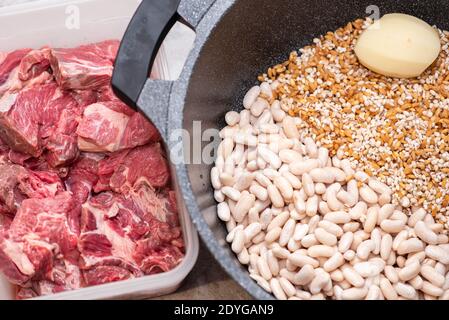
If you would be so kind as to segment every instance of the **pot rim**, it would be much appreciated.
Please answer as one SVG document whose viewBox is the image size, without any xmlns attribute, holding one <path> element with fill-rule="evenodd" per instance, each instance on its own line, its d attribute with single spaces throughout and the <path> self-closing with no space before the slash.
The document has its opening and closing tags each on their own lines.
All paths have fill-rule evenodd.
<svg viewBox="0 0 449 320">
<path fill-rule="evenodd" d="M 250 278 L 248 273 L 244 272 L 241 265 L 235 262 L 235 258 L 225 252 L 207 224 L 201 213 L 192 189 L 186 163 L 183 163 L 175 165 L 178 182 L 187 208 L 192 220 L 205 244 L 214 257 L 231 277 L 250 294 L 256 299 L 267 300 L 272 300 L 273 296 L 265 291 Z M 235 4 L 235 0 L 217 0 L 206 12 L 196 28 L 196 36 L 195 43 L 184 66 L 183 70 L 178 80 L 174 82 L 170 93 L 167 128 L 167 137 L 175 130 L 183 128 L 184 117 L 183 114 L 185 100 L 191 76 L 201 52 L 209 37 L 221 19 Z M 175 141 L 167 141 L 169 151 L 177 142 Z M 192 2 L 192 0 L 187 0 L 187 2 Z"/>
</svg>

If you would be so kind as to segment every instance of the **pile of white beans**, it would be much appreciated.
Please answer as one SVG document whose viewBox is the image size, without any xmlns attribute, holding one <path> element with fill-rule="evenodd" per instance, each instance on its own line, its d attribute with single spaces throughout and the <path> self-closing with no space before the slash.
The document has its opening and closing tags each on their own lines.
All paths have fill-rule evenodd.
<svg viewBox="0 0 449 320">
<path fill-rule="evenodd" d="M 222 140 L 215 165 L 211 171 L 211 181 L 215 191 L 218 217 L 225 222 L 228 234 L 226 239 L 242 264 L 247 265 L 251 277 L 264 289 L 279 299 L 333 299 L 342 300 L 365 299 L 438 299 L 449 300 L 449 249 L 448 238 L 443 227 L 421 208 L 413 208 L 411 216 L 406 215 L 400 206 L 391 204 L 391 191 L 388 186 L 352 167 L 349 161 L 338 156 L 330 158 L 328 150 L 317 146 L 312 138 L 303 138 L 297 128 L 299 119 L 288 116 L 278 101 L 272 99 L 272 85 L 264 83 L 251 89 L 244 98 L 244 110 L 239 113 L 232 111 L 227 113 L 225 119 L 228 125 L 220 132 Z"/>
</svg>

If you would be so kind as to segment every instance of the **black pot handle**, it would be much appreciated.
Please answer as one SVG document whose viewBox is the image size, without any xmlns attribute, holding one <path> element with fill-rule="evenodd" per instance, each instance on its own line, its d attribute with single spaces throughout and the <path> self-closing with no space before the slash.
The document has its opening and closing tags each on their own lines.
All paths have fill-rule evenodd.
<svg viewBox="0 0 449 320">
<path fill-rule="evenodd" d="M 114 72 L 112 78 L 112 87 L 116 95 L 122 100 L 132 107 L 137 108 L 137 102 L 141 92 L 147 80 L 157 53 L 164 39 L 176 21 L 180 20 L 179 15 L 177 11 L 181 0 L 143 0 L 139 6 L 128 27 L 122 40 L 115 63 Z"/>
</svg>

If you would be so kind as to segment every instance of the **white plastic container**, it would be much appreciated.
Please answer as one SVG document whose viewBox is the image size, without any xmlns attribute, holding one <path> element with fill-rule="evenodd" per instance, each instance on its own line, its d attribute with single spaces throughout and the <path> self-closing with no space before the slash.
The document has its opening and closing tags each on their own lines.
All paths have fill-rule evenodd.
<svg viewBox="0 0 449 320">
<path fill-rule="evenodd" d="M 54 47 L 73 47 L 84 44 L 110 39 L 121 39 L 128 24 L 141 0 L 41 0 L 29 3 L 0 8 L 0 51 L 5 52 L 21 48 L 37 48 L 47 45 Z M 185 258 L 175 269 L 165 273 L 85 288 L 37 298 L 38 299 L 101 299 L 154 297 L 170 293 L 176 290 L 193 267 L 197 259 L 199 247 L 198 236 L 185 207 L 178 197 L 178 207 L 186 248 Z M 170 79 L 170 72 L 166 58 L 164 46 L 163 45 L 157 57 L 151 74 L 151 78 Z M 15 299 L 15 289 L 5 278 L 0 278 L 0 299 Z"/>
</svg>

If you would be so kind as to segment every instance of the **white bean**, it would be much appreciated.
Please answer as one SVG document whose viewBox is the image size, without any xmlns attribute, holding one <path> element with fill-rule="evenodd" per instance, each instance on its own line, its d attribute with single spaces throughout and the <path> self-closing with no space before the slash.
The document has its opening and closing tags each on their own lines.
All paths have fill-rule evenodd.
<svg viewBox="0 0 449 320">
<path fill-rule="evenodd" d="M 399 281 L 399 277 L 398 272 L 393 266 L 389 265 L 386 265 L 384 269 L 384 273 L 387 279 L 393 284 L 398 282 Z"/>
<path fill-rule="evenodd" d="M 230 221 L 231 217 L 231 215 L 229 207 L 227 203 L 226 202 L 222 202 L 217 205 L 217 214 L 220 219 L 225 222 L 226 222 Z"/>
<path fill-rule="evenodd" d="M 387 278 L 383 277 L 380 281 L 380 288 L 385 299 L 390 300 L 396 300 L 398 299 L 398 295 L 396 291 L 390 282 Z"/>
<path fill-rule="evenodd" d="M 392 249 L 393 239 L 391 235 L 387 233 L 388 234 L 384 234 L 381 241 L 380 254 L 381 258 L 387 261 Z"/>
<path fill-rule="evenodd" d="M 308 137 L 304 140 L 304 143 L 306 147 L 307 154 L 312 158 L 317 158 L 318 156 L 318 148 L 315 142 L 312 138 Z"/>
<path fill-rule="evenodd" d="M 413 287 L 413 286 L 405 284 L 401 282 L 399 282 L 393 285 L 393 286 L 397 293 L 399 295 L 407 299 L 415 299 L 417 296 L 416 290 Z"/>
<path fill-rule="evenodd" d="M 306 264 L 295 274 L 293 283 L 297 285 L 306 285 L 310 283 L 313 279 L 315 276 L 315 272 L 313 266 L 309 264 Z"/>
<path fill-rule="evenodd" d="M 438 238 L 436 234 L 429 228 L 427 226 L 424 221 L 419 221 L 415 224 L 414 231 L 415 233 L 417 237 L 418 237 L 425 242 L 431 245 L 435 245 L 438 244 Z"/>
<path fill-rule="evenodd" d="M 349 265 L 345 265 L 342 267 L 342 271 L 345 278 L 349 283 L 355 287 L 360 288 L 364 286 L 365 282 L 363 278 L 350 266 Z"/>
<path fill-rule="evenodd" d="M 296 290 L 295 288 L 290 281 L 285 278 L 281 277 L 279 280 L 280 285 L 283 290 L 288 297 L 292 297 L 296 294 Z"/>
<path fill-rule="evenodd" d="M 234 201 L 239 201 L 240 197 L 240 192 L 232 187 L 226 186 L 222 188 L 221 191 L 225 196 Z"/>
<path fill-rule="evenodd" d="M 306 236 L 301 240 L 301 245 L 305 248 L 309 248 L 313 246 L 318 244 L 319 243 L 314 234 L 310 234 Z"/>
<path fill-rule="evenodd" d="M 319 163 L 317 159 L 309 159 L 305 160 L 301 160 L 293 162 L 289 164 L 289 168 L 291 173 L 298 176 L 309 172 L 313 169 L 318 167 Z"/>
<path fill-rule="evenodd" d="M 388 219 L 381 222 L 380 226 L 382 229 L 384 231 L 391 234 L 396 234 L 402 231 L 405 225 L 406 224 L 402 221 L 398 220 L 390 220 Z"/>
<path fill-rule="evenodd" d="M 336 251 L 334 247 L 329 246 L 325 245 L 315 245 L 308 248 L 307 252 L 309 256 L 314 258 L 323 257 L 329 258 L 329 257 L 333 256 Z"/>
<path fill-rule="evenodd" d="M 376 179 L 369 179 L 368 184 L 370 188 L 379 194 L 390 193 L 392 192 L 390 188 L 388 186 Z"/>
<path fill-rule="evenodd" d="M 271 272 L 273 276 L 277 276 L 278 275 L 280 270 L 279 263 L 277 259 L 274 255 L 271 249 L 270 251 L 268 251 L 266 255 L 267 261 L 267 263 Z"/>
<path fill-rule="evenodd" d="M 379 224 L 380 225 L 382 221 L 383 221 L 390 218 L 394 211 L 396 206 L 392 204 L 385 204 L 380 208 L 378 218 L 377 224 Z"/>
<path fill-rule="evenodd" d="M 244 219 L 251 208 L 253 208 L 255 203 L 256 199 L 254 195 L 245 191 L 241 193 L 240 198 L 237 203 L 233 211 L 232 211 L 234 219 L 237 221 L 235 222 L 240 222 Z"/>
<path fill-rule="evenodd" d="M 296 253 L 293 253 L 288 257 L 288 261 L 299 267 L 302 267 L 306 265 L 310 265 L 315 268 L 317 268 L 319 265 L 319 261 L 311 257 L 295 252 Z"/>
<path fill-rule="evenodd" d="M 275 278 L 272 278 L 270 281 L 270 286 L 273 294 L 277 299 L 282 300 L 287 300 L 287 297 L 280 284 L 279 280 Z"/>
<path fill-rule="evenodd" d="M 421 268 L 421 274 L 423 278 L 424 278 L 434 285 L 441 288 L 444 285 L 445 281 L 445 277 L 439 273 L 432 267 L 428 265 L 423 265 Z"/>
<path fill-rule="evenodd" d="M 258 275 L 254 274 L 250 274 L 250 277 L 257 282 L 257 284 L 263 288 L 263 289 L 269 293 L 273 292 L 272 291 L 269 282 L 262 277 Z"/>
<path fill-rule="evenodd" d="M 243 105 L 245 109 L 249 109 L 253 104 L 256 100 L 258 96 L 259 96 L 261 91 L 259 86 L 254 86 L 247 92 L 243 100 Z"/>
<path fill-rule="evenodd" d="M 347 232 L 341 236 L 338 246 L 338 250 L 342 253 L 344 253 L 348 250 L 349 250 L 352 244 L 354 238 L 354 234 L 351 232 Z"/>
<path fill-rule="evenodd" d="M 354 220 L 358 220 L 364 215 L 365 215 L 368 209 L 368 207 L 366 203 L 362 201 L 360 202 L 358 202 L 349 212 L 350 217 Z"/>
<path fill-rule="evenodd" d="M 274 183 L 275 185 L 278 189 L 285 200 L 288 200 L 293 198 L 293 188 L 287 179 L 281 176 L 278 176 L 274 178 Z"/>
<path fill-rule="evenodd" d="M 310 171 L 310 176 L 313 181 L 313 182 L 318 183 L 332 184 L 335 180 L 335 176 L 330 168 L 324 167 L 326 168 L 315 168 Z"/>
<path fill-rule="evenodd" d="M 324 270 L 328 272 L 331 272 L 337 269 L 345 263 L 345 260 L 343 256 L 340 252 L 337 252 L 325 262 L 323 266 Z"/>
<path fill-rule="evenodd" d="M 309 230 L 309 225 L 307 224 L 302 224 L 298 223 L 295 228 L 294 234 L 293 235 L 293 239 L 296 241 L 301 241 L 307 234 Z"/>
<path fill-rule="evenodd" d="M 418 239 L 414 238 L 410 238 L 412 239 L 405 240 L 400 243 L 397 249 L 397 253 L 400 255 L 403 255 L 411 253 L 419 252 L 424 250 L 424 243 Z"/>
<path fill-rule="evenodd" d="M 373 240 L 364 240 L 357 248 L 357 255 L 360 259 L 365 260 L 367 259 L 369 255 L 375 248 L 375 244 Z"/>
<path fill-rule="evenodd" d="M 426 212 L 423 208 L 420 208 L 413 212 L 413 214 L 409 217 L 408 224 L 411 227 L 415 227 L 416 223 L 423 220 L 427 213 Z"/>
<path fill-rule="evenodd" d="M 371 188 L 366 185 L 363 185 L 359 190 L 360 197 L 367 203 L 370 204 L 376 204 L 378 201 L 378 196 Z"/>
<path fill-rule="evenodd" d="M 315 190 L 314 183 L 311 177 L 308 173 L 304 173 L 302 176 L 302 184 L 304 191 L 308 197 L 312 197 L 315 193 Z"/>
<path fill-rule="evenodd" d="M 377 285 L 373 285 L 369 287 L 368 292 L 366 296 L 365 300 L 379 300 L 382 293 L 381 294 L 381 290 Z"/>
<path fill-rule="evenodd" d="M 398 274 L 400 279 L 403 281 L 408 281 L 414 278 L 420 273 L 421 267 L 420 263 L 417 261 L 416 261 L 406 266 L 400 270 Z"/>
<path fill-rule="evenodd" d="M 318 198 L 315 194 L 315 196 L 313 196 L 308 199 L 307 198 L 306 207 L 306 214 L 309 216 L 313 216 L 317 214 L 318 208 Z"/>
<path fill-rule="evenodd" d="M 269 197 L 273 205 L 274 206 L 278 208 L 283 208 L 285 203 L 280 192 L 276 186 L 272 184 L 270 184 L 267 189 Z"/>
<path fill-rule="evenodd" d="M 260 233 L 262 229 L 262 225 L 258 222 L 253 222 L 255 223 L 252 223 L 245 228 L 244 231 L 246 242 L 249 242 L 256 236 Z"/>
<path fill-rule="evenodd" d="M 322 228 L 316 228 L 314 232 L 316 239 L 321 243 L 328 246 L 333 246 L 337 244 L 337 237 L 333 234 L 328 232 L 324 229 Z"/>
<path fill-rule="evenodd" d="M 302 184 L 300 179 L 299 179 L 294 175 L 288 171 L 286 171 L 281 174 L 290 184 L 293 188 L 298 190 L 302 188 Z"/>
<path fill-rule="evenodd" d="M 324 220 L 326 220 L 332 222 L 336 224 L 343 224 L 347 223 L 351 221 L 351 218 L 349 214 L 343 211 L 334 211 L 336 212 L 331 212 L 327 214 L 324 216 Z"/>
<path fill-rule="evenodd" d="M 368 293 L 368 289 L 366 288 L 351 288 L 349 289 L 343 290 L 341 297 L 342 297 L 342 300 L 360 300 L 364 299 L 367 295 Z"/>
<path fill-rule="evenodd" d="M 244 231 L 240 229 L 241 230 L 237 230 L 234 236 L 234 239 L 233 239 L 231 248 L 234 253 L 238 254 L 243 250 L 245 241 L 245 235 Z"/>
<path fill-rule="evenodd" d="M 438 287 L 427 281 L 423 281 L 422 287 L 421 290 L 422 292 L 431 296 L 438 297 L 444 294 L 444 290 Z"/>
<path fill-rule="evenodd" d="M 318 226 L 337 237 L 341 237 L 343 234 L 343 230 L 341 227 L 334 223 L 326 220 L 323 220 L 318 223 Z"/>
<path fill-rule="evenodd" d="M 283 120 L 282 124 L 283 130 L 288 139 L 298 139 L 300 136 L 298 129 L 293 118 L 289 116 L 286 116 Z"/>
<path fill-rule="evenodd" d="M 293 235 L 295 230 L 296 222 L 294 219 L 289 219 L 285 224 L 280 235 L 279 242 L 280 246 L 282 246 L 282 247 L 286 245 Z"/>
<path fill-rule="evenodd" d="M 370 207 L 367 212 L 367 216 L 366 220 L 364 224 L 364 231 L 367 233 L 371 233 L 374 229 L 377 223 L 379 208 L 375 206 L 374 207 Z"/>
</svg>

